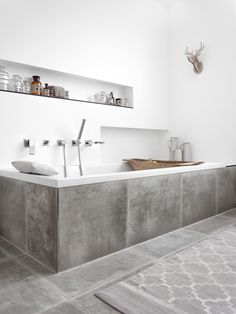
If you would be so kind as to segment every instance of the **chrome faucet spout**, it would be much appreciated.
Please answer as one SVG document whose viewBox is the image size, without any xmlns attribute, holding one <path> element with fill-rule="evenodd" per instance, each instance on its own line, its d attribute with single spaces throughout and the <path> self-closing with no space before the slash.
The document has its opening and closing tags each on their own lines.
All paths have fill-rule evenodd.
<svg viewBox="0 0 236 314">
<path fill-rule="evenodd" d="M 29 154 L 31 155 L 35 155 L 35 139 L 24 139 L 24 147 L 28 147 L 29 149 Z"/>
</svg>

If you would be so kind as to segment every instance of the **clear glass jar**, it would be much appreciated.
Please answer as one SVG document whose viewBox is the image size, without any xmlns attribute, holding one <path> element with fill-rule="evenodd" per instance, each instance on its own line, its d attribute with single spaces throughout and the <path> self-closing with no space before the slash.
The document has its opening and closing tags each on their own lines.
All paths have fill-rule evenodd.
<svg viewBox="0 0 236 314">
<path fill-rule="evenodd" d="M 13 91 L 18 92 L 23 92 L 23 83 L 22 78 L 18 75 L 13 75 L 13 83 L 12 81 L 13 87 Z"/>
<path fill-rule="evenodd" d="M 3 90 L 9 90 L 9 83 L 10 77 L 8 73 L 5 69 L 7 68 L 4 66 L 0 65 L 0 89 Z"/>
<path fill-rule="evenodd" d="M 23 93 L 30 94 L 31 90 L 31 82 L 27 81 L 23 81 Z"/>
</svg>

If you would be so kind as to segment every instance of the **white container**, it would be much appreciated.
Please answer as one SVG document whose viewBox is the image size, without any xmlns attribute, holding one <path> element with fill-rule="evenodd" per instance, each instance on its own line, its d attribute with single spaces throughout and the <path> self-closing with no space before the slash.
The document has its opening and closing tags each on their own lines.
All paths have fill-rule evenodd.
<svg viewBox="0 0 236 314">
<path fill-rule="evenodd" d="M 181 147 L 183 152 L 183 161 L 192 161 L 191 150 L 191 144 L 186 142 L 187 143 L 183 143 Z"/>
<path fill-rule="evenodd" d="M 174 153 L 175 155 L 175 149 L 176 151 L 179 147 L 179 138 L 177 137 L 172 137 L 167 141 L 167 145 L 169 149 L 169 160 L 175 160 L 174 157 L 175 159 Z"/>
<path fill-rule="evenodd" d="M 174 161 L 182 161 L 182 150 L 180 149 L 176 149 L 174 152 Z"/>
</svg>

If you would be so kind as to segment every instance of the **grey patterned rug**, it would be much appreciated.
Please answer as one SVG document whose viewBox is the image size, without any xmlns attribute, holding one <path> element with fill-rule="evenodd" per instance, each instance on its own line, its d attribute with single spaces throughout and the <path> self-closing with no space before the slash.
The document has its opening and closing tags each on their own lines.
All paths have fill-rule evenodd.
<svg viewBox="0 0 236 314">
<path fill-rule="evenodd" d="M 99 291 L 96 296 L 121 312 L 127 314 L 164 314 L 179 313 L 198 314 L 202 313 L 217 314 L 231 314 L 236 313 L 236 225 L 219 233 L 180 252 L 165 258 L 159 260 L 152 266 L 130 278 L 104 289 Z"/>
</svg>

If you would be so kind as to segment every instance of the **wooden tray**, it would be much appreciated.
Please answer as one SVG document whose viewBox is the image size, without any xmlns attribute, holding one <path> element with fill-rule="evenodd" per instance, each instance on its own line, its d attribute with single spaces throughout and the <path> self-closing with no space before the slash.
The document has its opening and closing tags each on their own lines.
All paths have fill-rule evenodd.
<svg viewBox="0 0 236 314">
<path fill-rule="evenodd" d="M 124 161 L 127 161 L 134 170 L 146 170 L 151 169 L 166 168 L 170 167 L 189 166 L 198 165 L 203 163 L 204 162 L 199 162 L 187 161 L 183 162 L 177 161 L 161 160 L 143 159 L 124 159 Z"/>
</svg>

